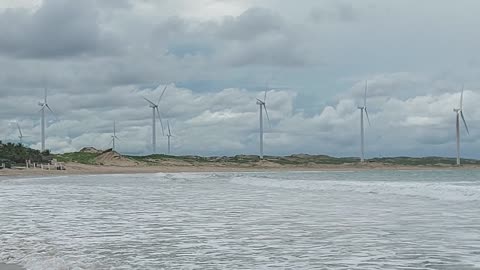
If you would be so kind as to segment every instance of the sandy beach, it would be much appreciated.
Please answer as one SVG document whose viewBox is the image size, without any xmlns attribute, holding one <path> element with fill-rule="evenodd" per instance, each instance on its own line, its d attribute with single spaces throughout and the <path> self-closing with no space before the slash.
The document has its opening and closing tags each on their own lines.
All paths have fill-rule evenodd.
<svg viewBox="0 0 480 270">
<path fill-rule="evenodd" d="M 405 166 L 378 164 L 350 165 L 351 164 L 341 165 L 323 165 L 299 166 L 288 165 L 286 166 L 273 166 L 267 162 L 265 163 L 260 163 L 256 166 L 235 166 L 213 165 L 194 165 L 190 166 L 180 165 L 150 166 L 141 165 L 133 166 L 94 165 L 88 165 L 76 163 L 66 163 L 66 170 L 61 171 L 55 170 L 29 169 L 5 169 L 0 171 L 0 176 L 8 177 L 9 176 L 41 176 L 64 175 L 81 175 L 104 174 L 131 174 L 154 173 L 178 173 L 187 172 L 191 173 L 200 172 L 240 172 L 273 171 L 352 171 L 375 170 L 450 170 L 473 169 L 480 169 L 480 166 L 472 165 L 459 167 L 453 166 Z"/>
</svg>

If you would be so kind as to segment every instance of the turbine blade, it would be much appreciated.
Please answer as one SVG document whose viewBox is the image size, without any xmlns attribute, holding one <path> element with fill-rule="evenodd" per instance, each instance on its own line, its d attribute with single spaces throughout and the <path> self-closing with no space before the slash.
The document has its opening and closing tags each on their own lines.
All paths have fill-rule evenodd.
<svg viewBox="0 0 480 270">
<path fill-rule="evenodd" d="M 158 118 L 160 122 L 162 131 L 162 135 L 165 136 L 163 123 L 158 107 L 156 107 L 156 111 L 158 116 Z"/>
<path fill-rule="evenodd" d="M 46 107 L 45 104 L 39 103 L 39 106 L 41 106 L 41 109 L 37 112 L 40 112 Z"/>
<path fill-rule="evenodd" d="M 45 107 L 49 109 L 48 110 L 52 113 L 52 115 L 56 118 L 54 119 L 58 121 L 59 120 L 56 114 L 50 107 L 48 104 L 45 104 Z"/>
<path fill-rule="evenodd" d="M 267 108 L 265 104 L 263 104 L 263 106 L 265 110 L 266 115 L 270 128 L 271 126 L 271 124 Z"/>
<path fill-rule="evenodd" d="M 263 102 L 267 103 L 266 102 L 267 98 L 268 86 L 268 84 L 264 94 L 264 98 Z"/>
<path fill-rule="evenodd" d="M 20 135 L 20 138 L 23 138 L 23 135 L 19 124 L 17 121 L 16 125 L 17 123 L 17 127 Z"/>
<path fill-rule="evenodd" d="M 461 95 L 460 102 L 460 110 L 464 109 L 463 108 L 463 103 L 464 89 L 464 85 L 462 85 Z"/>
<path fill-rule="evenodd" d="M 168 134 L 170 136 L 171 136 L 171 132 L 169 122 L 169 120 L 167 120 Z"/>
<path fill-rule="evenodd" d="M 369 117 L 368 111 L 366 107 L 365 108 L 365 112 L 366 116 L 369 126 L 371 126 L 371 123 Z"/>
<path fill-rule="evenodd" d="M 157 103 L 157 106 L 159 104 L 167 89 L 168 85 L 165 85 L 164 90 L 163 88 L 162 94 L 161 94 Z"/>
<path fill-rule="evenodd" d="M 366 109 L 367 105 L 367 95 L 368 85 L 368 81 L 365 81 L 365 86 L 364 101 L 364 106 Z"/>
<path fill-rule="evenodd" d="M 152 101 L 144 97 L 143 97 L 150 105 L 155 106 L 156 106 Z"/>
<path fill-rule="evenodd" d="M 460 114 L 466 129 L 467 133 L 468 135 L 469 133 L 469 129 L 466 121 L 464 117 L 463 111 L 460 111 Z"/>
</svg>

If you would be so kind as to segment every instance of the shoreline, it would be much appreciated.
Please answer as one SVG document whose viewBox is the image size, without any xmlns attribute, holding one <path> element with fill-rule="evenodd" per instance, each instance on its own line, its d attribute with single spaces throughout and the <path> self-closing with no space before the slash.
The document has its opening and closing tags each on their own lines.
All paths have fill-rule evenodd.
<svg viewBox="0 0 480 270">
<path fill-rule="evenodd" d="M 480 166 L 474 165 L 468 165 L 460 167 L 452 166 L 412 166 L 375 164 L 357 165 L 326 165 L 304 166 L 294 166 L 290 165 L 284 166 L 234 166 L 212 165 L 173 166 L 116 166 L 94 165 L 89 165 L 74 163 L 67 163 L 65 171 L 52 170 L 30 169 L 6 169 L 0 170 L 0 177 L 31 176 L 58 176 L 81 175 L 123 174 L 173 173 L 194 173 L 217 172 L 317 172 L 330 171 L 328 172 L 343 171 L 418 171 L 441 170 L 479 170 Z"/>
</svg>

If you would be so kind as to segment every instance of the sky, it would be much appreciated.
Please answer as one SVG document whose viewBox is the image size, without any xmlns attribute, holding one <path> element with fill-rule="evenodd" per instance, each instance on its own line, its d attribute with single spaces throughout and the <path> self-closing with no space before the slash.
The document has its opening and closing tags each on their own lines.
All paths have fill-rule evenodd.
<svg viewBox="0 0 480 270">
<path fill-rule="evenodd" d="M 267 103 L 270 119 L 265 128 L 265 155 L 286 155 L 297 153 L 358 156 L 360 151 L 360 110 L 365 81 L 368 81 L 368 107 L 371 125 L 366 127 L 366 157 L 389 156 L 455 156 L 455 108 L 459 106 L 461 86 L 465 88 L 464 113 L 470 129 L 469 135 L 461 127 L 463 157 L 480 158 L 480 106 L 476 106 L 480 96 L 480 37 L 478 33 L 480 2 L 473 0 L 448 1 L 440 0 L 301 0 L 81 0 L 0 0 L 0 140 L 19 143 L 16 121 L 21 126 L 24 144 L 40 150 L 40 106 L 44 89 L 48 89 L 48 102 L 55 114 L 47 114 L 47 148 L 59 153 L 76 151 L 87 145 L 103 149 L 110 147 L 113 123 L 117 121 L 117 151 L 128 154 L 151 154 L 151 110 L 143 97 L 157 100 L 166 85 L 167 89 L 159 107 L 164 123 L 168 118 L 172 131 L 172 153 L 180 155 L 217 155 L 258 154 L 258 106 L 255 101 L 268 89 Z M 157 124 L 158 153 L 166 153 L 167 139 Z"/>
</svg>

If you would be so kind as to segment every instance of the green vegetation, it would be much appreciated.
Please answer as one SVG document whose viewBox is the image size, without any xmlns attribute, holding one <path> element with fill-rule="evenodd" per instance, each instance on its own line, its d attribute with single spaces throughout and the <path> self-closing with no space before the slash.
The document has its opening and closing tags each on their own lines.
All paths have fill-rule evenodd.
<svg viewBox="0 0 480 270">
<path fill-rule="evenodd" d="M 74 162 L 78 163 L 91 165 L 95 164 L 95 160 L 96 158 L 99 154 L 95 153 L 81 152 L 76 152 L 72 153 L 68 153 L 57 155 L 54 157 L 60 162 Z"/>
<path fill-rule="evenodd" d="M 260 160 L 259 156 L 253 155 L 238 155 L 230 157 L 225 156 L 219 157 L 184 156 L 153 155 L 147 156 L 126 156 L 129 158 L 139 162 L 142 162 L 148 165 L 156 165 L 165 161 L 178 161 L 193 165 L 211 164 L 238 165 L 249 165 L 254 166 L 259 164 Z M 359 158 L 338 158 L 322 155 L 293 155 L 289 156 L 265 156 L 264 161 L 274 163 L 281 165 L 295 165 L 299 166 L 306 165 L 314 165 L 318 164 L 331 165 L 354 164 L 359 162 Z"/>
<path fill-rule="evenodd" d="M 14 164 L 25 164 L 25 160 L 30 160 L 37 163 L 42 162 L 48 162 L 51 158 L 50 153 L 48 150 L 42 153 L 38 150 L 36 150 L 26 147 L 21 144 L 8 143 L 4 143 L 0 141 L 0 158 L 1 162 L 6 164 L 8 168 L 8 166 Z"/>
<path fill-rule="evenodd" d="M 145 165 L 154 166 L 169 162 L 173 165 L 193 165 L 214 165 L 237 166 L 249 167 L 262 166 L 265 162 L 282 166 L 304 166 L 327 165 L 359 165 L 359 159 L 354 157 L 344 157 L 340 158 L 323 155 L 312 155 L 302 154 L 286 156 L 266 156 L 262 163 L 258 155 L 238 155 L 230 157 L 225 156 L 219 157 L 183 156 L 174 156 L 159 154 L 155 155 L 141 156 L 125 156 L 125 158 L 141 163 Z M 52 156 L 48 150 L 42 153 L 37 150 L 31 149 L 20 144 L 6 143 L 5 144 L 0 141 L 0 164 L 3 163 L 8 167 L 18 164 L 24 164 L 26 159 L 36 163 L 45 162 L 49 162 L 53 157 L 60 162 L 72 162 L 90 165 L 97 164 L 97 158 L 105 153 L 94 148 L 85 148 L 78 152 L 54 155 Z M 451 166 L 456 164 L 456 158 L 432 157 L 387 157 L 383 158 L 373 158 L 368 160 L 368 164 L 375 164 L 395 166 L 418 166 L 441 167 Z M 480 160 L 468 159 L 462 159 L 462 164 L 467 165 L 480 165 Z"/>
<path fill-rule="evenodd" d="M 178 165 L 192 166 L 217 165 L 251 167 L 262 166 L 265 162 L 282 166 L 304 166 L 327 165 L 360 165 L 360 158 L 352 157 L 344 157 L 340 158 L 323 155 L 312 155 L 302 154 L 286 156 L 268 156 L 261 162 L 259 156 L 253 155 L 240 155 L 229 157 L 225 156 L 219 157 L 183 156 L 174 156 L 159 154 L 154 155 L 140 156 L 124 156 L 124 157 L 148 166 L 156 166 L 165 163 L 169 163 L 173 166 Z M 420 158 L 408 157 L 387 157 L 385 158 L 374 158 L 368 160 L 367 164 L 375 164 L 391 166 L 434 166 L 442 167 L 455 165 L 456 161 L 454 158 L 432 157 L 424 157 Z M 90 165 L 96 164 L 98 156 L 102 155 L 102 151 L 97 150 L 93 148 L 87 148 L 79 152 L 56 155 L 55 158 L 61 162 L 73 162 Z M 480 165 L 480 160 L 463 159 L 461 164 L 470 165 Z"/>
<path fill-rule="evenodd" d="M 369 160 L 369 162 L 379 163 L 392 165 L 415 166 L 438 166 L 455 165 L 456 163 L 456 158 L 434 157 L 423 157 L 419 158 L 409 157 L 387 157 L 385 158 L 374 158 Z M 467 165 L 480 165 L 480 160 L 466 159 L 462 159 L 462 164 Z"/>
</svg>

